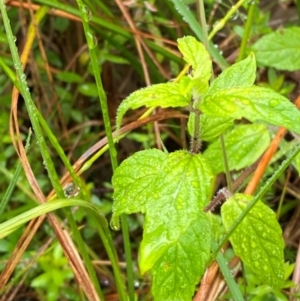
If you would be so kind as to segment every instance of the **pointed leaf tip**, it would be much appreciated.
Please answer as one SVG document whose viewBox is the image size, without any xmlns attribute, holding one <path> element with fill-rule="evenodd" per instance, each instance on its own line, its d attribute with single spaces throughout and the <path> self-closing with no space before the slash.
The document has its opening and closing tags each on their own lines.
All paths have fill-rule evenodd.
<svg viewBox="0 0 300 301">
<path fill-rule="evenodd" d="M 212 70 L 212 62 L 209 54 L 202 43 L 201 43 L 191 36 L 186 36 L 178 39 L 178 47 L 180 51 L 183 55 L 185 61 L 192 66 L 193 70 L 192 78 L 196 78 L 201 77 L 202 81 L 207 81 L 210 79 Z"/>
</svg>

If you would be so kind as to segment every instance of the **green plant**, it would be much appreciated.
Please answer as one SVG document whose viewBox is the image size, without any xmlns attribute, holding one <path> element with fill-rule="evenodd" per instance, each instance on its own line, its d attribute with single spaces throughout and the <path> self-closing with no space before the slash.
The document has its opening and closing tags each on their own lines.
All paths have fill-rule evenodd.
<svg viewBox="0 0 300 301">
<path fill-rule="evenodd" d="M 45 254 L 43 257 L 39 258 L 38 262 L 41 267 L 42 271 L 36 278 L 34 278 L 30 284 L 31 287 L 37 288 L 37 290 L 44 290 L 46 297 L 48 301 L 60 300 L 63 296 L 67 296 L 75 301 L 76 295 L 70 296 L 66 285 L 64 288 L 64 286 L 68 281 L 73 280 L 74 276 L 71 270 L 67 264 L 67 259 L 63 256 L 63 252 L 60 245 L 56 245 L 50 254 Z M 44 293 L 40 294 L 44 296 Z"/>
<path fill-rule="evenodd" d="M 122 162 L 113 175 L 114 199 L 112 225 L 115 229 L 119 228 L 119 216 L 123 213 L 129 214 L 137 212 L 145 213 L 144 233 L 139 252 L 139 266 L 142 274 L 150 271 L 153 277 L 152 292 L 156 300 L 190 300 L 194 292 L 195 286 L 210 260 L 211 244 L 214 236 L 211 230 L 211 222 L 208 214 L 203 212 L 208 203 L 212 190 L 212 175 L 226 170 L 221 160 L 221 146 L 215 146 L 215 141 L 203 154 L 199 153 L 202 139 L 209 141 L 220 135 L 225 131 L 230 131 L 225 138 L 229 170 L 241 169 L 255 162 L 268 145 L 268 128 L 262 122 L 283 126 L 296 133 L 300 132 L 300 113 L 286 98 L 269 89 L 254 85 L 256 67 L 254 55 L 250 54 L 246 59 L 229 67 L 217 78 L 209 86 L 208 82 L 211 76 L 211 60 L 203 45 L 190 36 L 178 40 L 178 46 L 188 64 L 192 66 L 191 74 L 180 78 L 178 82 L 154 85 L 133 93 L 120 104 L 117 116 L 117 127 L 119 128 L 124 114 L 130 109 L 135 109 L 142 106 L 153 107 L 190 107 L 189 129 L 191 136 L 191 151 L 183 150 L 168 154 L 156 149 L 141 151 Z M 226 190 L 224 193 L 228 201 L 222 206 L 222 218 L 225 229 L 229 231 L 234 225 L 234 231 L 229 238 L 236 253 L 260 280 L 266 284 L 275 287 L 281 287 L 284 277 L 283 255 L 284 243 L 281 236 L 281 229 L 273 212 L 262 202 L 258 200 L 238 226 L 235 222 L 251 201 L 252 197 Z M 233 120 L 244 118 L 255 123 L 246 125 L 234 126 Z"/>
<path fill-rule="evenodd" d="M 284 245 L 278 220 L 293 211 L 297 204 L 297 199 L 288 203 L 285 198 L 291 171 L 283 173 L 292 162 L 299 172 L 299 143 L 289 138 L 281 141 L 281 149 L 272 159 L 273 165 L 261 177 L 261 189 L 254 197 L 237 192 L 268 146 L 274 133 L 274 126 L 283 126 L 296 134 L 300 132 L 298 110 L 285 98 L 294 87 L 283 70 L 299 70 L 297 47 L 299 27 L 284 28 L 272 33 L 270 13 L 262 9 L 258 1 L 204 1 L 183 1 L 131 1 L 130 14 L 124 13 L 124 7 L 130 2 L 115 0 L 115 6 L 108 1 L 77 1 L 78 7 L 61 1 L 35 0 L 34 5 L 13 2 L 20 10 L 9 7 L 7 19 L 4 1 L 0 3 L 6 34 L 0 34 L 4 55 L 0 57 L 0 67 L 5 73 L 0 75 L 2 141 L 0 160 L 1 179 L 0 228 L 1 273 L 0 297 L 23 283 L 42 300 L 84 300 L 84 294 L 88 300 L 105 300 L 109 290 L 101 290 L 99 278 L 104 275 L 111 279 L 113 294 L 122 300 L 150 299 L 149 285 L 155 300 L 188 300 L 205 285 L 196 288 L 206 268 L 210 271 L 216 261 L 229 289 L 220 299 L 239 300 L 287 300 L 285 289 L 294 286 L 289 277 L 295 265 L 284 265 L 284 260 L 295 260 L 295 250 L 283 253 Z M 114 89 L 106 90 L 100 75 L 104 77 L 107 64 L 115 64 L 113 83 L 132 84 L 128 69 L 139 77 L 134 86 L 120 92 L 122 96 L 147 84 L 147 88 L 132 93 L 120 106 L 117 113 L 117 129 L 113 134 L 110 123 L 115 112 L 106 98 Z M 187 118 L 183 113 L 158 109 L 155 114 L 149 117 L 156 107 L 180 107 L 189 112 L 187 127 L 160 123 L 153 126 L 151 122 L 172 117 Z M 168 140 L 173 134 L 181 146 L 184 129 L 190 134 L 191 148 L 168 153 Z M 141 117 L 147 117 L 121 127 L 123 118 L 128 109 L 137 109 L 143 106 L 151 107 Z M 228 52 L 220 40 L 228 36 L 239 49 L 237 63 L 229 67 Z M 41 237 L 54 239 L 53 229 L 58 240 L 40 256 Z M 125 137 L 137 148 L 126 152 L 113 144 Z M 179 49 L 187 64 L 180 73 L 183 62 L 174 42 L 179 34 L 184 35 L 194 34 L 203 44 L 189 36 L 178 40 Z M 115 199 L 111 226 L 119 230 L 121 217 L 122 234 L 110 231 L 106 218 L 110 219 L 112 193 Z M 224 171 L 228 187 L 220 190 L 213 199 L 213 192 Z M 20 30 L 25 34 L 24 20 L 31 20 L 23 49 L 14 47 L 21 45 Z M 270 208 L 270 195 L 280 198 L 276 216 Z M 34 134 L 24 150 L 22 141 L 33 123 Z M 226 197 L 220 215 L 209 213 Z M 230 268 L 237 254 L 244 267 Z M 141 288 L 134 290 L 134 278 L 143 278 Z M 139 270 L 134 268 L 137 247 L 139 247 Z M 83 26 L 74 39 L 73 33 L 76 22 Z M 34 259 L 17 265 L 25 249 L 24 257 Z M 25 101 L 17 106 L 18 96 L 14 84 Z M 108 149 L 110 154 L 98 166 L 99 159 Z M 214 79 L 213 65 L 216 72 L 226 69 L 218 78 Z M 126 262 L 127 276 L 121 268 L 123 256 Z M 151 274 L 152 283 L 147 276 L 140 277 L 139 271 Z M 9 129 L 9 110 L 11 106 L 13 121 Z M 47 214 L 48 222 L 41 227 L 43 214 Z M 268 68 L 268 85 L 265 81 L 264 67 Z M 95 195 L 96 189 L 104 191 L 104 197 Z M 118 167 L 118 161 L 134 153 Z M 280 166 L 278 161 L 288 154 L 288 158 Z M 208 33 L 205 15 L 210 16 Z M 75 212 L 68 210 L 70 206 L 80 207 Z M 132 51 L 136 44 L 139 59 Z M 5 286 L 14 269 L 14 275 L 9 284 Z M 27 63 L 29 49 L 32 56 L 31 62 Z M 165 150 L 151 149 L 155 144 Z M 64 176 L 59 175 L 60 170 L 68 170 Z M 103 263 L 107 258 L 110 266 L 106 268 Z M 257 71 L 261 75 L 254 86 Z M 141 225 L 145 225 L 141 243 Z M 128 218 L 125 214 L 142 213 Z M 130 26 L 124 28 L 124 17 Z M 252 44 L 259 34 L 264 36 Z M 123 77 L 124 73 L 130 79 L 127 83 Z M 21 136 L 15 130 L 22 127 Z M 21 162 L 15 165 L 17 154 Z M 234 22 L 240 15 L 242 22 Z M 246 21 L 245 8 L 249 12 Z M 140 131 L 128 132 L 140 127 Z M 287 131 L 280 129 L 281 136 Z M 22 165 L 28 181 L 24 178 Z M 88 170 L 86 177 L 80 175 Z M 79 157 L 73 166 L 72 160 Z M 275 190 L 282 185 L 282 191 Z"/>
</svg>

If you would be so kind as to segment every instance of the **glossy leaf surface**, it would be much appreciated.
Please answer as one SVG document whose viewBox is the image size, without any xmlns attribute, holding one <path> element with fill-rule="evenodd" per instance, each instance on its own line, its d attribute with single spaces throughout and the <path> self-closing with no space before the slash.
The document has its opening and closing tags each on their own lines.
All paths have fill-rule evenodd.
<svg viewBox="0 0 300 301">
<path fill-rule="evenodd" d="M 260 201 L 253 207 L 253 208 L 233 233 L 230 238 L 232 244 L 235 252 L 242 260 L 264 284 L 267 284 L 273 287 L 280 288 L 284 279 L 284 253 L 283 255 L 284 244 L 281 227 L 277 221 L 275 213 L 270 208 Z M 228 231 L 252 199 L 250 195 L 237 194 L 226 201 L 221 208 L 222 218 L 225 227 Z"/>
<path fill-rule="evenodd" d="M 221 134 L 229 127 L 233 124 L 234 120 L 232 118 L 228 117 L 214 117 L 216 116 L 211 117 L 201 113 L 200 118 L 200 126 L 199 131 L 201 134 L 201 140 L 208 141 L 209 141 L 217 137 Z M 190 135 L 193 136 L 194 130 L 194 123 L 195 113 L 191 112 L 189 117 L 188 124 L 188 130 Z"/>
<path fill-rule="evenodd" d="M 225 89 L 229 89 L 235 87 L 248 87 L 252 86 L 255 80 L 256 74 L 256 64 L 254 55 L 251 53 L 247 58 L 231 66 L 221 73 L 213 82 L 208 92 L 209 93 L 214 93 L 219 92 Z"/>
<path fill-rule="evenodd" d="M 281 28 L 275 32 L 269 34 L 264 36 L 253 44 L 252 48 L 256 55 L 257 61 L 264 66 L 273 67 L 280 70 L 284 70 L 293 71 L 300 70 L 300 27 L 290 27 L 288 28 Z"/>
<path fill-rule="evenodd" d="M 246 125 L 237 125 L 234 129 L 224 136 L 225 145 L 228 163 L 230 170 L 239 170 L 249 166 L 259 158 L 269 145 L 270 141 L 270 135 L 265 125 L 261 124 L 248 124 Z M 222 152 L 220 140 L 216 139 L 212 144 L 210 144 L 203 154 L 210 164 L 214 173 L 217 174 L 225 171 L 225 169 L 222 157 Z"/>
<path fill-rule="evenodd" d="M 209 223 L 208 216 L 200 211 L 197 218 L 191 222 L 185 233 L 183 233 L 179 238 L 164 254 L 154 265 L 152 271 L 153 281 L 152 286 L 152 290 L 155 300 L 159 300 L 163 301 L 168 300 L 175 300 L 190 301 L 195 290 L 195 286 L 199 281 L 199 275 L 202 275 L 205 267 L 205 264 L 209 257 L 210 251 L 209 246 L 211 242 L 211 230 Z"/>
<path fill-rule="evenodd" d="M 194 37 L 189 36 L 178 39 L 178 47 L 180 51 L 183 55 L 185 61 L 192 66 L 193 70 L 192 78 L 197 78 L 201 76 L 201 79 L 207 81 L 210 79 L 212 70 L 212 64 L 209 53 L 206 50 L 203 44 L 199 43 Z"/>
<path fill-rule="evenodd" d="M 156 179 L 160 172 L 161 165 L 167 157 L 167 154 L 157 149 L 151 149 L 137 152 L 132 156 L 123 161 L 119 168 L 116 171 L 112 179 L 112 184 L 115 188 L 113 197 L 117 200 L 113 206 L 113 215 L 117 219 L 112 219 L 113 227 L 118 229 L 118 216 L 123 213 L 131 214 L 137 212 L 145 213 L 145 204 L 148 200 L 147 199 L 151 190 L 152 184 L 156 185 Z"/>
<path fill-rule="evenodd" d="M 191 90 L 186 91 L 185 87 L 177 83 L 171 82 L 167 82 L 169 83 L 158 84 L 150 86 L 134 92 L 124 99 L 118 108 L 116 122 L 119 129 L 122 119 L 125 113 L 130 109 L 135 109 L 139 108 L 143 106 L 150 107 L 155 107 L 159 106 L 163 108 L 172 107 L 184 107 L 190 104 L 191 98 Z"/>
<path fill-rule="evenodd" d="M 139 265 L 142 274 L 150 270 L 156 271 L 153 275 L 157 280 L 163 277 L 172 278 L 174 273 L 177 275 L 183 265 L 191 265 L 190 269 L 196 268 L 198 277 L 204 272 L 204 267 L 210 251 L 210 243 L 204 244 L 197 257 L 187 255 L 183 250 L 198 248 L 199 242 L 210 242 L 209 222 L 202 211 L 207 203 L 211 188 L 211 182 L 212 174 L 209 166 L 201 154 L 191 154 L 186 151 L 178 151 L 167 155 L 159 150 L 149 150 L 139 152 L 123 162 L 116 171 L 113 177 L 114 195 L 113 216 L 112 220 L 114 227 L 118 226 L 117 220 L 119 215 L 123 213 L 132 213 L 140 211 L 146 214 L 145 218 L 143 239 L 141 243 L 139 254 Z M 155 268 L 156 264 L 163 264 L 168 261 L 171 267 L 168 271 Z M 187 291 L 192 292 L 196 282 L 196 276 L 192 283 L 186 283 Z M 197 240 L 193 239 L 196 225 L 200 235 Z M 181 279 L 185 278 L 185 271 L 181 271 Z M 165 293 L 156 291 L 157 295 Z M 182 255 L 175 253 L 180 250 Z M 181 246 L 184 241 L 187 245 Z M 187 256 L 189 261 L 185 261 Z"/>
<path fill-rule="evenodd" d="M 300 113 L 296 107 L 286 98 L 270 89 L 254 86 L 249 87 L 242 87 L 232 88 L 217 92 L 205 94 L 203 101 L 200 105 L 200 109 L 209 116 L 229 117 L 237 119 L 245 118 L 252 122 L 261 120 L 274 125 L 282 126 L 297 133 L 300 133 Z"/>
</svg>

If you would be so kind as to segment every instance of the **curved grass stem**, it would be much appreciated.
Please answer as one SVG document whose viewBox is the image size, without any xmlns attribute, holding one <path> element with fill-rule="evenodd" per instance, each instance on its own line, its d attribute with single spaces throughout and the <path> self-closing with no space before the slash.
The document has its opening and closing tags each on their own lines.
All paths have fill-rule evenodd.
<svg viewBox="0 0 300 301">
<path fill-rule="evenodd" d="M 245 58 L 246 52 L 247 43 L 249 39 L 251 30 L 251 26 L 253 21 L 254 16 L 254 12 L 256 8 L 257 4 L 258 1 L 256 0 L 254 2 L 249 5 L 249 8 L 245 28 L 242 39 L 238 57 L 236 61 L 240 61 Z"/>
<path fill-rule="evenodd" d="M 91 61 L 92 66 L 97 88 L 104 125 L 106 133 L 111 161 L 113 173 L 118 166 L 117 156 L 117 152 L 115 147 L 112 133 L 112 129 L 109 116 L 108 109 L 107 100 L 105 92 L 103 88 L 98 61 L 96 49 L 97 44 L 97 40 L 89 25 L 89 22 L 91 18 L 89 8 L 83 4 L 82 0 L 76 0 L 78 5 L 81 16 L 83 26 L 87 43 L 89 50 Z M 127 220 L 125 216 L 121 216 L 123 237 L 125 253 L 127 268 L 128 288 L 130 295 L 130 300 L 134 301 L 134 284 L 132 266 L 132 261 L 130 241 Z M 120 300 L 126 300 L 127 298 L 122 285 L 118 285 L 118 289 Z"/>
</svg>

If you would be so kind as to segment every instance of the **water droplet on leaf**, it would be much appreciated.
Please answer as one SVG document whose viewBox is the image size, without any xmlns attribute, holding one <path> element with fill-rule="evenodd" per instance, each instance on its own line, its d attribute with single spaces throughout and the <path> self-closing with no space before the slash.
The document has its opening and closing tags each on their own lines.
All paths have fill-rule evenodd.
<svg viewBox="0 0 300 301">
<path fill-rule="evenodd" d="M 271 99 L 269 103 L 271 107 L 274 107 L 278 106 L 279 103 L 278 100 L 274 99 L 272 101 Z"/>
<path fill-rule="evenodd" d="M 82 10 L 83 16 L 85 22 L 89 22 L 92 18 L 92 13 L 90 9 L 86 6 L 83 6 Z"/>
<path fill-rule="evenodd" d="M 64 195 L 68 198 L 74 197 L 78 195 L 80 191 L 80 188 L 77 186 L 72 182 L 70 183 L 66 183 L 68 184 L 64 185 L 63 189 L 64 191 Z"/>
</svg>

